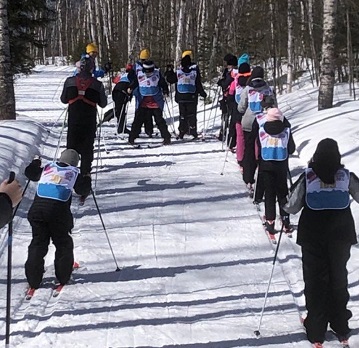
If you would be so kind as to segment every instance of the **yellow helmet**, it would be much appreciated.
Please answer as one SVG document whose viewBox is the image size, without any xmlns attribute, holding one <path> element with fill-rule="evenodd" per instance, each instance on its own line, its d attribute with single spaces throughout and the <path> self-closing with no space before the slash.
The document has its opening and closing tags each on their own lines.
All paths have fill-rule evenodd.
<svg viewBox="0 0 359 348">
<path fill-rule="evenodd" d="M 88 54 L 92 52 L 98 52 L 98 49 L 96 44 L 94 43 L 89 43 L 86 47 L 86 53 Z"/>
<path fill-rule="evenodd" d="M 188 55 L 189 55 L 192 60 L 192 50 L 185 50 L 184 52 L 183 50 L 182 57 L 183 58 Z"/>
<path fill-rule="evenodd" d="M 148 49 L 142 49 L 140 52 L 139 58 L 142 60 L 146 60 L 150 58 L 150 53 Z"/>
</svg>

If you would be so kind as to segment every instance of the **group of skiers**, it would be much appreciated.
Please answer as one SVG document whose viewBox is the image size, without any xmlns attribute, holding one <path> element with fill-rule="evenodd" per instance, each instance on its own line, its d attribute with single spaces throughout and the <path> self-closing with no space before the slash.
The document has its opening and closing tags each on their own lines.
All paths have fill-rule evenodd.
<svg viewBox="0 0 359 348">
<path fill-rule="evenodd" d="M 357 243 L 353 217 L 350 208 L 350 194 L 359 204 L 359 180 L 356 175 L 345 169 L 341 162 L 341 156 L 336 141 L 332 139 L 324 139 L 320 141 L 308 167 L 295 183 L 288 196 L 287 176 L 289 172 L 288 157 L 295 152 L 295 145 L 291 132 L 291 125 L 278 107 L 275 93 L 264 79 L 264 70 L 259 65 L 250 70 L 248 55 L 244 54 L 238 58 L 230 53 L 224 57 L 226 66 L 218 83 L 224 96 L 220 102 L 223 126 L 219 136 L 232 151 L 236 148 L 237 161 L 251 197 L 257 205 L 264 199 L 265 213 L 265 229 L 271 238 L 275 234 L 276 206 L 277 201 L 282 225 L 281 232 L 291 233 L 292 229 L 289 219 L 289 214 L 295 214 L 302 210 L 298 226 L 297 243 L 301 246 L 307 315 L 304 321 L 308 339 L 315 348 L 322 348 L 328 324 L 344 347 L 348 340 L 351 331 L 347 323 L 353 314 L 347 308 L 349 298 L 347 272 L 346 266 L 350 256 L 350 246 Z"/>
<path fill-rule="evenodd" d="M 278 107 L 274 91 L 265 80 L 263 67 L 257 66 L 251 69 L 248 54 L 238 57 L 228 53 L 224 58 L 226 66 L 218 83 L 223 93 L 221 104 L 223 126 L 219 135 L 231 150 L 235 149 L 238 163 L 251 197 L 256 204 L 264 200 L 265 210 L 265 229 L 271 235 L 275 235 L 276 201 L 282 223 L 282 231 L 288 234 L 292 230 L 288 216 L 303 210 L 299 220 L 297 243 L 302 247 L 303 273 L 307 313 L 304 323 L 309 341 L 317 348 L 322 347 L 328 323 L 342 342 L 347 340 L 350 332 L 348 321 L 352 315 L 347 308 L 349 297 L 346 265 L 350 255 L 350 247 L 357 242 L 354 223 L 350 208 L 350 195 L 359 203 L 359 179 L 341 165 L 341 155 L 334 139 L 325 139 L 320 142 L 308 166 L 288 193 L 287 176 L 289 171 L 288 158 L 295 150 L 290 124 Z M 97 105 L 103 108 L 108 104 L 103 85 L 94 75 L 96 47 L 92 42 L 86 48 L 86 53 L 81 57 L 76 75 L 68 78 L 65 82 L 61 98 L 62 102 L 68 104 L 68 127 L 67 144 L 59 159 L 42 165 L 41 159 L 35 158 L 24 171 L 29 180 L 39 181 L 34 201 L 28 213 L 28 219 L 32 228 L 32 240 L 29 246 L 25 272 L 30 288 L 36 289 L 40 287 L 44 271 L 44 260 L 51 239 L 55 246 L 55 274 L 60 284 L 66 284 L 70 279 L 74 262 L 73 243 L 70 233 L 73 227 L 73 218 L 70 207 L 73 190 L 85 198 L 91 191 L 91 170 L 93 158 L 93 148 L 97 123 Z M 133 145 L 144 124 L 147 135 L 152 135 L 153 129 L 152 116 L 166 145 L 171 144 L 171 135 L 163 118 L 164 98 L 169 92 L 168 83 L 176 85 L 176 100 L 180 111 L 179 137 L 183 138 L 186 134 L 198 138 L 196 111 L 199 95 L 206 98 L 198 66 L 192 62 L 192 51 L 184 51 L 180 66 L 175 70 L 172 65 L 168 65 L 164 77 L 150 58 L 149 51 L 145 49 L 140 52 L 139 59 L 134 65 L 128 64 L 125 71 L 119 78 L 112 93 L 117 121 L 117 132 L 129 133 L 129 143 Z M 11 219 L 12 208 L 20 202 L 22 190 L 16 180 L 10 184 L 6 180 L 0 185 L 1 227 Z M 126 116 L 127 104 L 133 95 L 136 100 L 136 114 L 130 131 L 126 126 Z"/>
</svg>

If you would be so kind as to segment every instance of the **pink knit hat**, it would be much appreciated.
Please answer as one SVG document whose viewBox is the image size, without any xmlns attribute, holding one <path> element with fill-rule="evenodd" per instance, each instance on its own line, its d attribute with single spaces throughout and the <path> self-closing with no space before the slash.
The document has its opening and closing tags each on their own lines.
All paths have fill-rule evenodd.
<svg viewBox="0 0 359 348">
<path fill-rule="evenodd" d="M 276 121 L 278 120 L 283 122 L 284 118 L 284 117 L 281 111 L 277 108 L 269 108 L 267 111 L 267 115 L 266 117 L 267 121 Z"/>
</svg>

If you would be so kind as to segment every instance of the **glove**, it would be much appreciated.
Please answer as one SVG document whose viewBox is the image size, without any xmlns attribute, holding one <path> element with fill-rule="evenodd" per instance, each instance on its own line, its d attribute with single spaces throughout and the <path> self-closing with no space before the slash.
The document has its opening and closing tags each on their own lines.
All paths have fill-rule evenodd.
<svg viewBox="0 0 359 348">
<path fill-rule="evenodd" d="M 106 63 L 105 66 L 105 73 L 107 73 L 111 71 L 112 69 L 112 64 L 110 61 Z"/>
<path fill-rule="evenodd" d="M 103 78 L 105 74 L 104 70 L 100 69 L 96 70 L 93 72 L 94 77 L 97 78 Z"/>
<path fill-rule="evenodd" d="M 91 190 L 91 177 L 89 176 L 85 176 L 79 175 L 74 186 L 74 189 L 77 194 L 81 196 L 87 196 L 90 194 Z"/>
<path fill-rule="evenodd" d="M 42 171 L 41 163 L 41 159 L 39 158 L 35 158 L 25 169 L 25 175 L 29 180 L 34 181 L 38 181 L 40 178 Z"/>
</svg>

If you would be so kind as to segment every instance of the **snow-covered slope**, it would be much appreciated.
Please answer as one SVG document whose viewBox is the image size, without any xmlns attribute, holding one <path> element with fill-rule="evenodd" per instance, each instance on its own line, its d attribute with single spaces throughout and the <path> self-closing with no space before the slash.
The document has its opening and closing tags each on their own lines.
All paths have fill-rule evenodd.
<svg viewBox="0 0 359 348">
<path fill-rule="evenodd" d="M 185 142 L 173 140 L 172 146 L 147 148 L 145 144 L 161 142 L 160 138 L 149 139 L 144 137 L 137 141 L 145 145 L 135 150 L 116 136 L 114 120 L 102 127 L 102 137 L 97 141 L 93 177 L 96 182 L 96 203 L 90 196 L 82 207 L 73 199 L 75 257 L 81 266 L 74 274 L 74 283 L 65 287 L 58 298 L 52 298 L 51 282 L 54 278 L 53 260 L 54 248 L 50 247 L 46 260 L 45 284 L 29 302 L 24 299 L 26 282 L 23 269 L 32 232 L 25 217 L 37 185 L 30 183 L 14 222 L 11 343 L 15 347 L 105 347 L 109 348 L 138 347 L 224 348 L 243 347 L 309 347 L 298 317 L 305 312 L 299 247 L 295 243 L 295 232 L 292 240 L 283 235 L 260 330 L 261 338 L 255 337 L 273 263 L 274 248 L 263 231 L 260 216 L 247 195 L 234 155 L 229 152 L 227 163 L 221 143 L 213 136 L 220 124 L 220 110 L 198 107 L 199 130 L 208 124 L 207 141 Z M 24 187 L 27 181 L 21 173 L 36 153 L 46 159 L 54 159 L 65 144 L 65 136 L 61 131 L 66 112 L 59 99 L 64 79 L 72 73 L 72 68 L 38 67 L 36 74 L 18 79 L 16 86 L 18 120 L 2 122 L 0 126 L 0 173 L 2 178 L 13 168 Z M 357 127 L 359 102 L 348 100 L 344 86 L 337 86 L 335 100 L 338 106 L 330 110 L 317 112 L 317 91 L 303 80 L 292 94 L 279 97 L 279 103 L 292 124 L 298 151 L 289 162 L 294 179 L 312 155 L 319 140 L 325 137 L 332 137 L 338 140 L 344 163 L 353 171 L 359 173 L 359 163 L 355 161 L 359 138 Z M 358 249 L 354 247 L 349 267 L 353 336 L 350 340 L 353 347 L 358 346 L 359 288 Z M 6 289 L 7 235 L 4 228 L 0 236 L 1 245 L 0 315 L 5 320 Z M 178 123 L 178 109 L 169 102 L 165 114 L 170 123 L 169 112 L 173 112 Z M 0 339 L 4 342 L 6 320 L 0 321 Z M 329 334 L 326 347 L 339 347 Z M 355 219 L 359 223 L 359 209 L 353 204 Z M 134 104 L 129 109 L 129 122 L 133 120 Z M 117 265 L 123 269 L 116 273 Z"/>
</svg>

